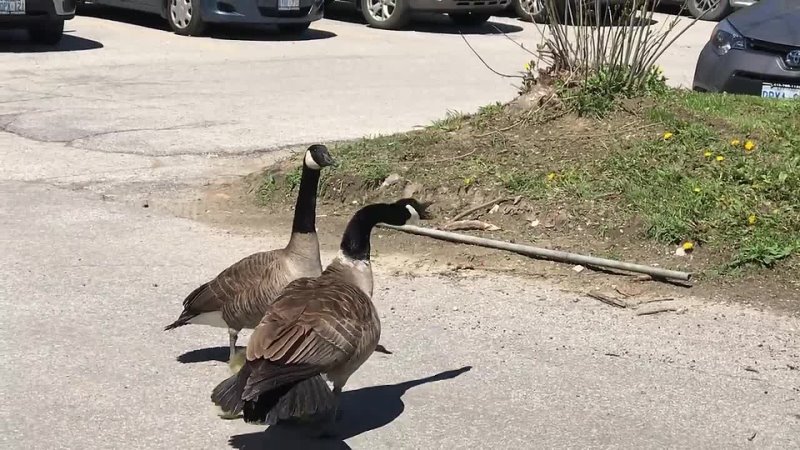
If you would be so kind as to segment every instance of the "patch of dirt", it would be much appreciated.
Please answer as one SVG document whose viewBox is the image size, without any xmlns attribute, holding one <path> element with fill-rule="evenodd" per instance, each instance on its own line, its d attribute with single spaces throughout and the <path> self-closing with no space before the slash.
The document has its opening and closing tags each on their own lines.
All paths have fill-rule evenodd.
<svg viewBox="0 0 800 450">
<path fill-rule="evenodd" d="M 696 280 L 690 284 L 670 284 L 644 279 L 639 275 L 588 268 L 579 273 L 573 270 L 573 265 L 535 259 L 511 253 L 474 246 L 461 245 L 384 229 L 376 229 L 373 233 L 373 257 L 377 265 L 396 274 L 435 274 L 457 277 L 490 276 L 494 272 L 526 277 L 544 279 L 559 286 L 565 291 L 584 294 L 599 291 L 633 303 L 646 299 L 697 297 L 723 303 L 734 302 L 783 314 L 800 315 L 800 294 L 795 273 L 770 273 L 766 278 L 763 269 L 735 279 L 716 279 Z M 167 209 L 174 214 L 242 234 L 267 231 L 272 234 L 288 236 L 293 214 L 293 198 L 266 206 L 256 204 L 253 200 L 251 179 L 244 178 L 241 183 L 224 183 L 208 186 L 201 192 L 173 202 L 159 202 L 159 207 Z M 591 233 L 583 227 L 584 234 L 575 236 L 556 232 L 572 222 L 571 230 L 580 228 L 580 221 L 560 210 L 543 213 L 544 222 L 554 224 L 548 233 L 546 224 L 532 229 L 523 236 L 506 228 L 493 232 L 470 233 L 486 237 L 579 253 L 596 254 L 598 242 L 591 241 Z M 322 200 L 318 207 L 317 225 L 323 250 L 334 251 L 338 246 L 342 231 L 351 215 L 360 205 Z M 627 246 L 624 250 L 629 254 L 633 249 L 638 257 L 627 261 L 645 264 L 657 264 L 666 268 L 691 271 L 697 257 L 681 258 L 674 256 L 670 248 L 654 245 L 644 245 L 634 237 L 605 246 Z M 499 212 L 488 214 L 484 210 L 479 217 L 509 227 L 515 214 Z M 434 209 L 438 217 L 424 226 L 431 226 L 442 223 L 442 209 Z M 618 233 L 620 238 L 634 235 L 631 231 L 623 229 Z M 505 205 L 505 210 L 512 211 L 515 205 L 511 202 Z M 632 230 L 639 226 L 632 222 Z M 776 278 L 787 282 L 776 283 Z"/>
<path fill-rule="evenodd" d="M 740 275 L 717 276 L 708 270 L 730 260 L 732 249 L 699 244 L 688 256 L 676 256 L 677 243 L 663 245 L 645 237 L 648 221 L 627 209 L 625 197 L 619 191 L 595 192 L 607 184 L 565 178 L 575 167 L 594 177 L 604 177 L 608 154 L 646 140 L 661 139 L 663 127 L 647 119 L 646 111 L 656 106 L 650 99 L 624 101 L 621 111 L 604 120 L 577 118 L 559 107 L 541 108 L 533 116 L 529 105 L 512 114 L 485 113 L 466 120 L 449 118 L 430 129 L 333 149 L 334 157 L 346 156 L 347 170 L 323 171 L 318 209 L 318 226 L 323 247 L 335 251 L 348 218 L 362 205 L 412 196 L 435 204 L 430 208 L 435 218 L 426 226 L 441 227 L 451 222 L 452 218 L 479 205 L 502 199 L 463 216 L 462 220 L 480 220 L 498 228 L 493 231 L 458 231 L 465 234 L 694 273 L 693 286 L 643 281 L 638 276 L 588 268 L 577 273 L 572 265 L 537 260 L 506 252 L 451 243 L 380 229 L 373 233 L 373 250 L 382 265 L 388 264 L 399 273 L 431 272 L 456 276 L 499 272 L 542 278 L 562 284 L 565 290 L 583 292 L 598 289 L 665 297 L 690 295 L 725 302 L 731 301 L 800 315 L 800 281 L 796 274 L 797 260 L 774 269 L 747 269 Z M 265 229 L 288 236 L 298 180 L 299 155 L 294 156 L 232 184 L 214 184 L 192 202 L 191 209 L 173 203 L 173 213 L 244 233 Z M 553 190 L 546 180 L 552 175 L 566 188 Z"/>
</svg>

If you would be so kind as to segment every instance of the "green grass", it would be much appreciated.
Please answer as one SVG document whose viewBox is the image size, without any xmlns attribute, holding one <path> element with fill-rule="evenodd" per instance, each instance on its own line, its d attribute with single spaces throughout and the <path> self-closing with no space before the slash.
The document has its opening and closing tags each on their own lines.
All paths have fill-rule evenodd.
<svg viewBox="0 0 800 450">
<path fill-rule="evenodd" d="M 687 240 L 727 256 L 718 269 L 724 273 L 750 265 L 769 267 L 800 253 L 800 102 L 766 100 L 756 97 L 705 94 L 671 90 L 659 91 L 655 84 L 645 106 L 629 113 L 598 103 L 597 114 L 589 114 L 590 129 L 618 129 L 635 121 L 633 138 L 598 132 L 596 138 L 576 140 L 570 128 L 578 119 L 571 115 L 546 123 L 520 122 L 498 104 L 490 105 L 471 116 L 453 112 L 421 131 L 363 139 L 337 146 L 332 151 L 340 165 L 323 173 L 322 187 L 344 179 L 357 181 L 352 193 L 372 192 L 393 172 L 424 185 L 432 193 L 446 187 L 446 196 L 466 198 L 475 190 L 489 191 L 486 195 L 522 195 L 543 210 L 567 208 L 589 222 L 597 223 L 597 235 L 604 235 L 606 230 L 625 226 L 634 216 L 645 224 L 640 238 L 664 244 L 677 244 Z M 258 193 L 264 199 L 276 193 L 276 178 L 266 178 Z M 299 171 L 288 173 L 281 185 L 292 192 L 299 183 Z M 750 152 L 743 147 L 749 140 L 756 146 Z"/>
</svg>

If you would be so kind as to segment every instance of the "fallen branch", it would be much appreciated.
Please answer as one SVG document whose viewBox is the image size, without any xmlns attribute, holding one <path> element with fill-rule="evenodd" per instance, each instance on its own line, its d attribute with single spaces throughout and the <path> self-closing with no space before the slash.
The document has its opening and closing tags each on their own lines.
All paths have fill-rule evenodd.
<svg viewBox="0 0 800 450">
<path fill-rule="evenodd" d="M 469 209 L 458 214 L 452 218 L 450 222 L 455 222 L 469 215 L 470 214 L 487 207 L 497 204 L 503 203 L 514 199 L 514 197 L 500 197 L 498 198 Z"/>
<path fill-rule="evenodd" d="M 668 308 L 653 309 L 655 310 L 642 311 L 635 314 L 638 316 L 642 316 L 651 315 L 668 312 L 676 312 L 677 308 L 672 307 L 666 307 Z"/>
<path fill-rule="evenodd" d="M 691 280 L 692 274 L 685 272 L 671 270 L 655 267 L 612 260 L 548 249 L 540 248 L 491 239 L 483 238 L 428 228 L 408 225 L 398 226 L 379 224 L 381 228 L 390 229 L 452 242 L 491 248 L 508 251 L 532 257 L 574 264 L 612 268 L 631 272 L 647 274 L 657 278 L 682 280 L 687 281 Z"/>
<path fill-rule="evenodd" d="M 585 294 L 588 296 L 609 305 L 616 307 L 622 308 L 626 308 L 630 305 L 623 301 L 604 294 L 598 293 L 590 293 Z"/>
<path fill-rule="evenodd" d="M 463 230 L 496 231 L 501 229 L 499 227 L 490 223 L 477 220 L 461 220 L 448 223 L 443 228 L 448 231 Z"/>
</svg>

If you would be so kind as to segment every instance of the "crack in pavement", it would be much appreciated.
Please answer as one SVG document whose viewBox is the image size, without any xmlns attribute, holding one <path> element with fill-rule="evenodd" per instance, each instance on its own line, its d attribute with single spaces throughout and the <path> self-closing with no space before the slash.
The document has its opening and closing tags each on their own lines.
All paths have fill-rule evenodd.
<svg viewBox="0 0 800 450">
<path fill-rule="evenodd" d="M 220 126 L 237 124 L 236 122 L 226 121 L 209 121 L 166 127 L 145 127 L 106 131 L 91 133 L 72 139 L 42 139 L 11 128 L 16 119 L 0 125 L 0 131 L 38 143 L 59 143 L 68 148 L 72 148 L 90 152 L 109 154 L 118 154 L 157 158 L 183 156 L 218 156 L 221 152 L 183 152 L 164 154 L 149 152 L 143 152 L 116 150 L 104 150 L 93 148 L 89 148 L 80 145 L 81 141 L 85 141 L 99 137 L 121 134 L 149 131 L 153 132 L 210 128 Z M 271 150 L 259 149 L 253 149 L 237 152 L 222 152 L 227 156 L 240 156 L 252 154 L 266 153 Z M 13 116 L 22 114 L 10 114 Z"/>
</svg>

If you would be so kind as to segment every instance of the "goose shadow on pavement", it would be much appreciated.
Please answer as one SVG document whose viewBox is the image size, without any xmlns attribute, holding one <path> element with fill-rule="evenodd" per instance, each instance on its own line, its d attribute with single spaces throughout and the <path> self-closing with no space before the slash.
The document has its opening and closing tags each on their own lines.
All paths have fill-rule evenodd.
<svg viewBox="0 0 800 450">
<path fill-rule="evenodd" d="M 219 346 L 197 349 L 188 351 L 180 355 L 176 358 L 178 362 L 185 364 L 197 363 L 214 361 L 226 363 L 229 361 L 229 346 Z M 388 355 L 394 353 L 381 345 L 378 346 L 374 352 Z M 247 347 L 241 346 L 236 346 L 237 351 L 243 350 Z"/>
<path fill-rule="evenodd" d="M 459 369 L 442 372 L 436 375 L 391 385 L 372 386 L 342 393 L 340 409 L 343 415 L 336 425 L 337 437 L 325 439 L 314 438 L 303 433 L 304 429 L 300 426 L 279 424 L 266 429 L 266 431 L 232 436 L 229 441 L 231 447 L 242 450 L 265 449 L 337 450 L 350 448 L 344 441 L 364 433 L 384 426 L 392 422 L 404 412 L 405 405 L 401 397 L 410 389 L 424 384 L 452 379 L 470 370 L 472 366 L 466 366 Z"/>
</svg>

